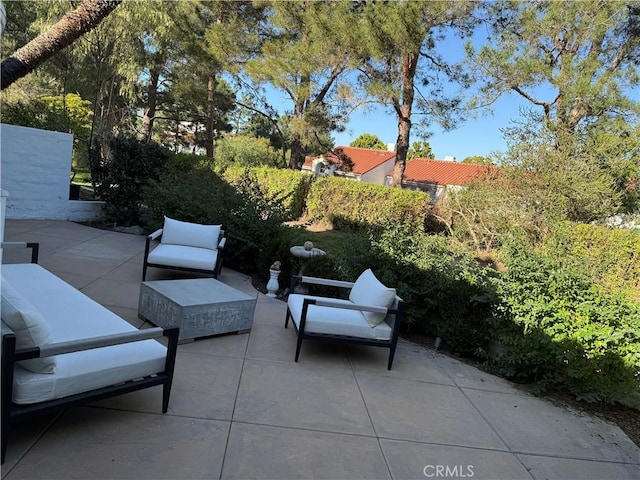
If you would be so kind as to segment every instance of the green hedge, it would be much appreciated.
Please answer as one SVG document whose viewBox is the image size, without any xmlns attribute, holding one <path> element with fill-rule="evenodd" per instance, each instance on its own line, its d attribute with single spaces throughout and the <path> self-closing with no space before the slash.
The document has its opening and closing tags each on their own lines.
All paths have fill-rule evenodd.
<svg viewBox="0 0 640 480">
<path fill-rule="evenodd" d="M 331 222 L 338 229 L 344 227 L 367 228 L 387 228 L 399 225 L 407 226 L 412 230 L 423 231 L 426 217 L 430 210 L 429 202 L 430 198 L 427 193 L 399 189 L 334 177 L 319 177 L 312 183 L 307 199 L 307 213 L 312 218 Z"/>
<path fill-rule="evenodd" d="M 140 206 L 144 188 L 150 181 L 161 178 L 168 168 L 169 152 L 158 144 L 154 143 L 146 144 L 132 137 L 121 136 L 111 138 L 102 145 L 95 145 L 92 150 L 91 163 L 91 170 L 97 196 L 105 202 L 105 211 L 107 220 L 126 226 L 140 223 Z"/>
<path fill-rule="evenodd" d="M 557 231 L 547 237 L 546 248 L 554 248 L 555 244 L 561 243 L 567 248 L 567 255 L 582 258 L 594 282 L 612 291 L 624 291 L 640 301 L 640 231 L 631 229 L 615 228 L 589 224 L 567 223 L 559 226 Z"/>
<path fill-rule="evenodd" d="M 265 194 L 271 198 L 278 201 L 284 209 L 289 220 L 299 219 L 303 214 L 306 207 L 306 199 L 312 179 L 311 175 L 288 169 L 279 169 L 268 167 L 253 167 L 248 169 L 255 176 L 260 187 Z M 218 172 L 222 178 L 233 185 L 237 185 L 242 179 L 247 172 L 246 168 L 232 166 L 224 169 L 222 169 Z"/>
</svg>

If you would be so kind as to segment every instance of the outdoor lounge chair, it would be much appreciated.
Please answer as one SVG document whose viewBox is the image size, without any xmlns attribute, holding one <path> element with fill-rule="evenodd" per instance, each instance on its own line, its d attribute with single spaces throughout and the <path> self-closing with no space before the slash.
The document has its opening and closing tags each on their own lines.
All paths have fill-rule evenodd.
<svg viewBox="0 0 640 480">
<path fill-rule="evenodd" d="M 389 348 L 388 371 L 393 363 L 404 306 L 403 300 L 397 296 L 395 290 L 384 286 L 368 268 L 355 282 L 349 282 L 303 276 L 293 276 L 289 292 L 295 292 L 299 283 L 323 285 L 350 289 L 349 299 L 337 299 L 312 295 L 290 294 L 288 300 L 285 327 L 286 329 L 290 318 L 298 332 L 295 359 L 297 363 L 303 339 L 309 339 L 336 342 L 341 342 Z"/>
<path fill-rule="evenodd" d="M 224 249 L 226 242 L 225 232 L 221 229 L 221 225 L 204 225 L 180 221 L 165 217 L 164 227 L 147 236 L 145 248 L 142 281 L 146 280 L 147 267 L 154 267 L 207 274 L 217 278 L 221 271 Z M 160 240 L 160 244 L 151 250 L 151 244 L 152 240 Z"/>
</svg>

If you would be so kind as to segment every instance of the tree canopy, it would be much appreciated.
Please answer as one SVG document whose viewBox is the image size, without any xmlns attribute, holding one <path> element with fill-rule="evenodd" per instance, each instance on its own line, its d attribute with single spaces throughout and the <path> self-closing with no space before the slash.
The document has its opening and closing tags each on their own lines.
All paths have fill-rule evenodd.
<svg viewBox="0 0 640 480">
<path fill-rule="evenodd" d="M 360 135 L 354 140 L 350 144 L 351 147 L 355 147 L 372 149 L 385 150 L 387 148 L 383 141 L 379 139 L 376 135 L 368 133 L 364 133 Z"/>
<path fill-rule="evenodd" d="M 475 73 L 485 79 L 479 88 L 483 103 L 490 104 L 503 93 L 510 92 L 526 100 L 530 106 L 519 123 L 505 130 L 510 146 L 505 163 L 519 166 L 548 180 L 547 191 L 557 193 L 558 202 L 566 206 L 566 213 L 573 219 L 589 220 L 614 212 L 622 206 L 632 204 L 637 194 L 629 185 L 637 185 L 640 177 L 640 142 L 637 135 L 640 122 L 640 105 L 637 98 L 639 78 L 637 69 L 640 58 L 640 36 L 638 32 L 640 4 L 623 1 L 589 0 L 580 2 L 496 2 L 485 11 L 485 23 L 489 29 L 487 42 L 478 50 L 469 43 L 467 50 L 471 67 Z"/>
</svg>

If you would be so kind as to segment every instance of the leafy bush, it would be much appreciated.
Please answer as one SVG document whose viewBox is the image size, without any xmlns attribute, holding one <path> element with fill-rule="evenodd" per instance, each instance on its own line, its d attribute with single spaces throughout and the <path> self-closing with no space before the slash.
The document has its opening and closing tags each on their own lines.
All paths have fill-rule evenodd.
<svg viewBox="0 0 640 480">
<path fill-rule="evenodd" d="M 235 165 L 243 167 L 252 167 L 265 165 L 275 167 L 283 164 L 279 153 L 270 144 L 269 139 L 240 135 L 227 135 L 216 142 L 215 155 L 216 164 L 220 167 Z"/>
<path fill-rule="evenodd" d="M 98 197 L 106 202 L 105 208 L 108 220 L 124 225 L 138 224 L 140 220 L 140 205 L 144 187 L 151 181 L 159 178 L 165 171 L 167 166 L 168 152 L 156 143 L 145 144 L 131 137 L 114 137 L 108 141 L 100 148 L 94 148 L 91 160 L 91 170 Z"/>
<path fill-rule="evenodd" d="M 334 177 L 320 177 L 315 180 L 311 186 L 307 199 L 307 208 L 309 216 L 316 219 L 328 220 L 337 228 L 349 227 L 358 229 L 383 228 L 391 228 L 398 225 L 403 225 L 414 231 L 423 231 L 425 218 L 430 209 L 429 203 L 430 197 L 427 193 L 399 189 Z"/>
<path fill-rule="evenodd" d="M 569 256 L 565 246 L 560 245 L 553 251 L 537 252 L 521 242 L 515 241 L 510 244 L 505 260 L 509 271 L 495 282 L 500 300 L 495 309 L 495 333 L 498 340 L 497 354 L 490 363 L 495 371 L 516 381 L 536 382 L 541 390 L 551 387 L 566 387 L 580 399 L 588 401 L 608 401 L 619 400 L 640 388 L 640 340 L 637 334 L 640 329 L 640 306 L 623 296 L 607 294 L 591 283 L 587 270 L 579 260 Z"/>
<path fill-rule="evenodd" d="M 186 174 L 198 168 L 207 168 L 212 164 L 212 159 L 204 156 L 184 152 L 180 153 L 175 153 L 171 152 L 169 155 L 167 167 L 167 175 L 178 176 Z"/>
<path fill-rule="evenodd" d="M 442 337 L 453 351 L 459 354 L 484 358 L 491 338 L 491 309 L 496 299 L 490 279 L 496 272 L 483 267 L 463 252 L 452 249 L 445 237 L 441 235 L 429 235 L 419 232 L 413 233 L 401 228 L 385 230 L 373 243 L 381 259 L 378 266 L 389 285 L 395 285 L 407 304 L 407 321 L 426 333 Z"/>
<path fill-rule="evenodd" d="M 555 245 L 560 244 L 566 247 L 568 255 L 582 259 L 586 268 L 594 282 L 610 291 L 623 291 L 640 300 L 640 231 L 631 229 L 613 228 L 596 225 L 565 222 L 557 227 L 546 239 L 545 248 L 553 249 Z"/>
</svg>

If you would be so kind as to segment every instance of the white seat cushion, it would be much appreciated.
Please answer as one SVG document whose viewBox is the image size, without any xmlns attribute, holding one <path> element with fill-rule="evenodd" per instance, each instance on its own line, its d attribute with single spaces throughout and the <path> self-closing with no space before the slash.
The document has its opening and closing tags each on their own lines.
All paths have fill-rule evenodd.
<svg viewBox="0 0 640 480">
<path fill-rule="evenodd" d="M 378 280 L 370 269 L 366 269 L 358 278 L 354 284 L 350 292 L 349 298 L 354 304 L 390 308 L 396 299 L 396 293 L 395 289 L 387 287 Z M 370 312 L 364 312 L 365 317 L 370 326 L 374 327 L 383 321 L 386 315 L 384 313 Z"/>
<path fill-rule="evenodd" d="M 163 244 L 162 243 L 149 253 L 148 258 L 148 263 L 170 266 L 213 271 L 217 262 L 218 251 L 205 248 L 192 247 L 179 245 Z"/>
<path fill-rule="evenodd" d="M 221 229 L 221 225 L 204 225 L 180 221 L 165 217 L 161 242 L 163 244 L 181 245 L 215 250 L 217 247 Z"/>
<path fill-rule="evenodd" d="M 363 312 L 356 310 L 310 305 L 307 312 L 305 332 L 342 335 L 368 339 L 390 340 L 392 332 L 390 326 L 384 321 L 372 328 L 364 317 Z M 288 306 L 294 322 L 298 328 L 302 314 L 303 303 L 305 298 L 333 301 L 346 304 L 353 304 L 349 300 L 335 299 L 328 299 L 323 297 L 307 296 L 296 294 L 290 294 L 288 300 Z"/>
<path fill-rule="evenodd" d="M 155 340 L 142 341 L 56 356 L 56 368 L 54 374 L 38 374 L 17 366 L 14 370 L 13 401 L 20 404 L 35 403 L 92 390 L 160 372 L 164 370 L 167 348 Z M 35 264 L 2 265 L 2 276 L 43 315 L 49 323 L 54 342 L 69 341 L 113 334 L 136 331 L 135 327 L 43 268 Z"/>
</svg>

